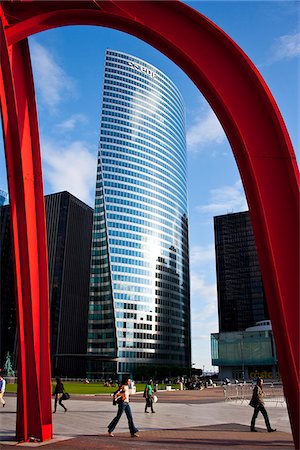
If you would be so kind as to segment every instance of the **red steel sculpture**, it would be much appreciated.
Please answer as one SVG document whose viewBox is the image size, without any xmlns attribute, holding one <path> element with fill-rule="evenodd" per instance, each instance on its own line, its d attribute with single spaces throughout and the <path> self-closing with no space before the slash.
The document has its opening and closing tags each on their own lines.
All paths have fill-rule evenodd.
<svg viewBox="0 0 300 450">
<path fill-rule="evenodd" d="M 226 133 L 238 166 L 248 201 L 274 335 L 281 374 L 296 448 L 299 448 L 299 257 L 299 191 L 297 163 L 286 127 L 271 93 L 256 68 L 243 52 L 226 34 L 207 18 L 179 1 L 55 1 L 0 1 L 1 32 L 0 41 L 1 60 L 0 87 L 2 119 L 12 220 L 16 281 L 19 339 L 17 422 L 16 439 L 26 441 L 32 436 L 44 440 L 52 439 L 51 396 L 50 381 L 48 272 L 43 189 L 38 124 L 31 64 L 27 38 L 36 33 L 56 27 L 70 25 L 90 25 L 110 27 L 136 36 L 159 50 L 176 63 L 198 87 L 215 112 Z"/>
</svg>

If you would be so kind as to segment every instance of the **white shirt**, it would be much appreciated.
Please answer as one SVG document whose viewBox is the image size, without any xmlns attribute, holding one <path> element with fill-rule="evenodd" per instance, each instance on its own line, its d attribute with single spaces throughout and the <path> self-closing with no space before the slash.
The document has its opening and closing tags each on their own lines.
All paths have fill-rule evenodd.
<svg viewBox="0 0 300 450">
<path fill-rule="evenodd" d="M 3 378 L 2 383 L 1 393 L 4 393 L 5 392 L 6 380 L 4 379 Z"/>
</svg>

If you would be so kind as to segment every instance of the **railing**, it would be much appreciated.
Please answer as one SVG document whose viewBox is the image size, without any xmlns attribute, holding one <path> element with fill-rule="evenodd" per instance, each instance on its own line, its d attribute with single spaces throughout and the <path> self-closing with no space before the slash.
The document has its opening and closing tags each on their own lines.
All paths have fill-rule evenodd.
<svg viewBox="0 0 300 450">
<path fill-rule="evenodd" d="M 233 401 L 242 403 L 244 402 L 249 403 L 252 396 L 254 385 L 250 384 L 234 384 L 230 385 L 223 386 L 225 401 Z M 265 402 L 275 402 L 277 407 L 278 403 L 283 406 L 285 403 L 285 399 L 282 384 L 274 384 L 272 383 L 263 385 L 264 397 Z"/>
</svg>

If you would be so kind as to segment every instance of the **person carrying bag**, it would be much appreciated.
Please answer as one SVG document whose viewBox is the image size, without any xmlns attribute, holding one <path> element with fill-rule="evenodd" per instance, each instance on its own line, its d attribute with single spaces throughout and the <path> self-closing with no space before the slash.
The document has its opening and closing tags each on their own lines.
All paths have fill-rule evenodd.
<svg viewBox="0 0 300 450">
<path fill-rule="evenodd" d="M 256 386 L 254 387 L 252 397 L 250 401 L 249 405 L 254 408 L 254 410 L 251 422 L 251 426 L 250 428 L 251 432 L 256 432 L 255 426 L 255 422 L 259 412 L 261 412 L 265 420 L 265 422 L 268 432 L 272 432 L 276 431 L 276 429 L 272 429 L 267 412 L 264 406 L 264 399 L 263 401 L 264 393 L 262 387 L 263 383 L 263 379 L 258 377 Z"/>
<path fill-rule="evenodd" d="M 67 408 L 63 405 L 62 400 L 67 399 L 66 396 L 64 399 L 64 395 L 68 395 L 69 397 L 69 394 L 64 393 L 64 386 L 60 378 L 61 377 L 56 377 L 56 384 L 54 392 L 55 398 L 54 406 L 54 410 L 53 413 L 56 413 L 57 406 L 57 402 L 63 408 L 65 412 L 67 412 Z"/>
<path fill-rule="evenodd" d="M 147 410 L 150 406 L 152 414 L 153 413 L 155 413 L 153 406 L 154 397 L 153 393 L 152 380 L 149 380 L 149 381 L 146 386 L 144 391 L 144 395 L 146 403 L 145 406 L 145 413 L 149 413 Z"/>
<path fill-rule="evenodd" d="M 117 414 L 112 421 L 108 424 L 108 432 L 109 436 L 113 437 L 114 436 L 113 432 L 119 421 L 124 411 L 128 420 L 128 424 L 131 436 L 131 437 L 136 438 L 134 437 L 139 437 L 138 430 L 135 426 L 133 420 L 131 409 L 129 402 L 129 387 L 130 379 L 126 377 L 123 381 L 119 389 L 115 392 L 114 396 L 113 403 L 114 404 L 118 405 L 118 410 Z"/>
</svg>

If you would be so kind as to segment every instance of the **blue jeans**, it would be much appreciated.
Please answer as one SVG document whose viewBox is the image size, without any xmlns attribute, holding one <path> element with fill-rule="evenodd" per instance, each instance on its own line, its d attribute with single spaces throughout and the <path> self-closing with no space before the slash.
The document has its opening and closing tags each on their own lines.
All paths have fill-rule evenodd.
<svg viewBox="0 0 300 450">
<path fill-rule="evenodd" d="M 138 432 L 138 430 L 135 426 L 133 422 L 132 414 L 130 406 L 128 402 L 123 402 L 119 404 L 118 405 L 118 412 L 114 419 L 112 420 L 108 426 L 108 432 L 112 432 L 114 430 L 118 423 L 124 411 L 126 415 L 128 420 L 128 424 L 131 435 L 132 435 Z"/>
</svg>

